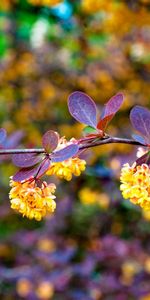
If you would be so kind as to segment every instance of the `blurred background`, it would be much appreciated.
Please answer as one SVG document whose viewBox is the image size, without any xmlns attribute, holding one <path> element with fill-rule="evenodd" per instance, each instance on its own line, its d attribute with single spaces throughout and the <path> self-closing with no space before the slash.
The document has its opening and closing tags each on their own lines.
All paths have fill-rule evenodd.
<svg viewBox="0 0 150 300">
<path fill-rule="evenodd" d="M 67 106 L 67 99 L 70 93 L 77 90 L 85 92 L 95 100 L 100 111 L 107 100 L 121 90 L 125 96 L 125 101 L 120 111 L 109 126 L 108 131 L 113 135 L 130 138 L 132 130 L 129 118 L 129 111 L 136 104 L 150 107 L 150 0 L 128 0 L 124 1 L 114 0 L 76 0 L 72 1 L 46 0 L 2 0 L 0 4 L 0 127 L 5 127 L 9 135 L 6 143 L 8 148 L 23 146 L 28 147 L 41 147 L 41 136 L 45 131 L 50 129 L 57 130 L 62 136 L 80 138 L 83 126 L 74 121 L 69 114 Z M 137 148 L 118 144 L 98 147 L 87 151 L 85 156 L 88 167 L 82 176 L 75 178 L 70 182 L 60 181 L 55 178 L 47 179 L 57 184 L 57 209 L 54 216 L 48 217 L 41 222 L 31 221 L 21 216 L 10 209 L 8 196 L 9 188 L 9 178 L 16 170 L 7 157 L 1 157 L 0 176 L 0 299 L 9 300 L 19 299 L 42 300 L 150 300 L 150 212 L 143 214 L 141 209 L 122 199 L 119 189 L 119 177 L 121 165 L 126 162 L 134 162 Z"/>
</svg>

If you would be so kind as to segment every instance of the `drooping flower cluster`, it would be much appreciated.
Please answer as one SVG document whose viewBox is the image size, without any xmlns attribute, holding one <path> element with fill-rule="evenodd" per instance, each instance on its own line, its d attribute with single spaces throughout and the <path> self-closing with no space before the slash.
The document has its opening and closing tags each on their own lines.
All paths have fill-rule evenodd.
<svg viewBox="0 0 150 300">
<path fill-rule="evenodd" d="M 56 207 L 56 204 L 54 200 L 55 198 L 54 194 L 56 187 L 54 184 L 49 184 L 49 185 L 44 181 L 40 187 L 36 184 L 35 180 L 29 180 L 22 182 L 16 182 L 11 179 L 10 182 L 10 186 L 12 187 L 10 191 L 9 196 L 11 204 L 11 208 L 17 210 L 22 214 L 30 219 L 35 219 L 39 221 L 48 213 L 53 213 Z"/>
<path fill-rule="evenodd" d="M 46 174 L 49 175 L 56 175 L 58 178 L 68 180 L 66 181 L 70 181 L 72 179 L 72 175 L 79 176 L 81 175 L 81 172 L 85 170 L 86 165 L 86 161 L 76 156 L 77 157 L 70 158 L 61 162 L 53 163 L 50 166 Z M 64 137 L 62 137 L 59 141 L 58 145 L 56 149 L 57 150 L 63 149 L 66 146 L 76 142 L 76 141 L 73 137 L 68 143 Z"/>
<path fill-rule="evenodd" d="M 150 170 L 148 164 L 136 165 L 136 161 L 131 167 L 128 163 L 123 166 L 121 173 L 121 178 L 120 176 L 121 184 L 120 189 L 121 189 L 123 197 L 126 199 L 130 199 L 131 202 L 140 206 L 145 210 L 149 210 L 150 208 Z"/>
<path fill-rule="evenodd" d="M 58 178 L 68 180 L 66 181 L 70 181 L 72 179 L 72 175 L 79 176 L 81 175 L 81 172 L 85 170 L 86 165 L 86 161 L 81 159 L 77 157 L 73 158 L 71 158 L 64 161 L 63 162 L 53 163 L 52 164 L 46 174 L 49 175 L 56 175 Z"/>
<path fill-rule="evenodd" d="M 65 155 L 68 148 L 77 142 L 74 138 L 68 141 L 63 137 L 58 139 L 58 144 L 53 155 L 56 153 L 60 155 L 59 150 L 64 152 L 60 162 L 50 162 L 51 160 L 50 156 L 46 155 L 43 159 L 43 161 L 41 157 L 36 160 L 34 156 L 26 156 L 25 164 L 28 163 L 32 165 L 32 161 L 34 160 L 35 165 L 36 175 L 34 175 L 34 166 L 32 176 L 27 180 L 20 180 L 20 172 L 18 178 L 14 177 L 10 182 L 11 190 L 9 195 L 11 204 L 11 208 L 18 210 L 22 214 L 30 219 L 35 219 L 39 221 L 48 213 L 53 213 L 56 207 L 55 198 L 53 194 L 56 188 L 54 184 L 48 184 L 44 181 L 40 186 L 37 183 L 40 177 L 44 175 L 55 175 L 62 179 L 71 180 L 73 175 L 79 176 L 85 169 L 86 162 L 78 157 L 79 156 L 74 156 L 69 153 L 70 157 L 66 156 Z M 54 144 L 54 140 L 57 141 L 56 137 L 56 133 L 51 131 L 47 133 L 44 137 L 44 145 L 46 145 L 48 139 L 52 138 Z M 20 160 L 22 166 L 22 158 L 24 161 L 25 157 L 21 155 L 19 158 L 15 156 L 13 161 L 20 165 Z M 44 165 L 47 161 L 50 165 L 46 170 Z M 37 163 L 39 163 L 38 170 L 36 166 Z M 26 172 L 26 168 L 25 170 L 22 172 Z M 64 158 L 67 157 L 67 159 Z"/>
</svg>

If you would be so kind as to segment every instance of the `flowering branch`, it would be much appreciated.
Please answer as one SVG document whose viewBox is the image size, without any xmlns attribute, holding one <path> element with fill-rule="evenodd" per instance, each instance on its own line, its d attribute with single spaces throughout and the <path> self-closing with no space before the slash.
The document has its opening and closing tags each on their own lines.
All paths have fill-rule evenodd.
<svg viewBox="0 0 150 300">
<path fill-rule="evenodd" d="M 118 94 L 111 98 L 106 104 L 99 119 L 97 117 L 97 108 L 93 100 L 87 95 L 81 92 L 75 92 L 70 95 L 68 103 L 69 112 L 77 121 L 86 125 L 84 129 L 84 138 L 77 140 L 73 138 L 68 141 L 63 137 L 60 137 L 58 133 L 52 130 L 47 131 L 42 138 L 42 148 L 36 149 L 8 149 L 7 136 L 5 129 L 0 128 L 0 155 L 12 155 L 12 162 L 21 169 L 11 178 L 10 184 L 12 188 L 9 194 L 12 209 L 17 210 L 25 216 L 31 219 L 35 218 L 39 222 L 48 212 L 53 213 L 56 207 L 54 192 L 56 188 L 54 184 L 48 184 L 44 181 L 40 181 L 43 175 L 56 175 L 58 178 L 70 181 L 73 175 L 78 176 L 85 170 L 86 161 L 79 157 L 82 151 L 90 148 L 107 144 L 119 143 L 147 147 L 145 153 L 131 167 L 127 164 L 122 172 L 121 179 L 122 184 L 121 188 L 124 198 L 130 198 L 132 202 L 142 205 L 146 202 L 146 207 L 150 209 L 150 192 L 149 188 L 150 176 L 149 172 L 150 156 L 149 148 L 150 146 L 150 113 L 147 109 L 137 106 L 132 109 L 130 116 L 131 122 L 133 126 L 142 135 L 133 135 L 133 139 L 122 138 L 109 136 L 106 132 L 106 127 L 119 109 L 123 102 L 123 94 Z M 149 175 L 147 183 L 147 189 L 145 192 L 145 181 L 142 179 Z M 134 181 L 137 187 L 132 186 Z M 149 198 L 146 200 L 147 194 Z M 131 176 L 133 177 L 131 181 Z M 141 196 L 143 200 L 141 201 Z"/>
<path fill-rule="evenodd" d="M 88 141 L 90 142 L 86 142 L 86 139 L 82 139 L 82 143 L 79 144 L 79 150 L 81 150 L 89 148 L 103 145 L 108 144 L 117 143 L 128 144 L 138 146 L 146 146 L 139 142 L 132 139 L 123 138 L 113 137 L 108 136 L 107 138 L 93 138 Z M 45 149 L 44 148 L 40 148 L 38 149 L 35 148 L 31 149 L 0 149 L 0 155 L 20 154 L 28 154 L 26 153 L 39 154 L 46 153 Z M 84 143 L 85 142 L 87 143 Z"/>
</svg>

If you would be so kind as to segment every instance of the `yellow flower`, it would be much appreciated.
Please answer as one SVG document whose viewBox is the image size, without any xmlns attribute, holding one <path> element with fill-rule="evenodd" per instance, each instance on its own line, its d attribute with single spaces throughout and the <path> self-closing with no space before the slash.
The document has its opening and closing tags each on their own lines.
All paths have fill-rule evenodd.
<svg viewBox="0 0 150 300">
<path fill-rule="evenodd" d="M 150 300 L 150 294 L 148 294 L 146 295 L 141 297 L 140 300 Z"/>
<path fill-rule="evenodd" d="M 131 285 L 133 282 L 134 276 L 140 272 L 141 271 L 141 267 L 139 263 L 133 260 L 133 261 L 128 260 L 124 262 L 123 263 L 121 267 L 122 271 L 122 273 L 120 279 L 123 284 L 129 286 L 127 285 Z"/>
<path fill-rule="evenodd" d="M 80 189 L 79 196 L 81 203 L 82 203 L 86 205 L 90 205 L 97 204 L 97 196 L 98 196 L 97 192 L 94 191 L 87 187 L 83 188 L 81 191 Z"/>
<path fill-rule="evenodd" d="M 10 191 L 9 196 L 11 204 L 11 208 L 17 210 L 22 214 L 30 219 L 35 219 L 39 221 L 48 213 L 53 213 L 56 207 L 56 204 L 54 200 L 56 197 L 52 194 L 54 193 L 56 188 L 54 184 L 49 184 L 49 185 L 45 182 L 42 183 L 41 187 L 37 186 L 35 180 L 31 180 L 19 182 L 16 182 L 11 179 L 10 182 L 10 186 L 12 187 Z"/>
<path fill-rule="evenodd" d="M 123 197 L 126 199 L 130 199 L 130 201 L 141 206 L 143 209 L 148 210 L 150 209 L 150 170 L 147 164 L 143 164 L 138 166 L 137 167 L 135 162 L 131 167 L 128 163 L 123 166 L 120 179 L 122 184 L 121 184 L 120 188 L 122 192 Z"/>
<path fill-rule="evenodd" d="M 83 10 L 88 13 L 95 13 L 102 10 L 108 9 L 111 3 L 109 2 L 111 1 L 100 0 L 94 1 L 96 0 L 82 0 L 81 5 Z"/>
<path fill-rule="evenodd" d="M 100 193 L 99 191 L 90 189 L 91 188 L 85 187 L 84 188 L 80 190 L 79 195 L 80 201 L 85 205 L 99 205 L 101 209 L 105 209 L 104 210 L 108 208 L 110 201 L 109 196 L 104 193 Z"/>
<path fill-rule="evenodd" d="M 72 179 L 72 175 L 79 176 L 80 176 L 81 172 L 85 170 L 86 163 L 85 160 L 80 159 L 77 157 L 73 158 L 71 158 L 66 160 L 62 162 L 54 163 L 52 163 L 46 174 L 49 175 L 55 175 L 59 177 L 61 179 L 65 178 L 68 182 L 69 181 Z"/>
<path fill-rule="evenodd" d="M 47 281 L 42 281 L 44 282 L 41 282 L 37 288 L 36 293 L 38 297 L 38 299 L 46 300 L 50 300 L 53 297 L 54 293 L 54 287 L 51 282 Z"/>
<path fill-rule="evenodd" d="M 29 296 L 30 292 L 31 292 L 33 287 L 31 282 L 27 279 L 25 278 L 21 278 L 19 279 L 18 279 L 16 287 L 17 292 L 19 296 L 25 298 Z"/>
<path fill-rule="evenodd" d="M 77 157 L 73 157 L 75 158 L 70 158 L 61 162 L 53 163 L 51 165 L 46 173 L 48 175 L 56 175 L 58 178 L 68 180 L 66 181 L 70 181 L 72 179 L 72 175 L 79 176 L 80 176 L 81 172 L 85 170 L 86 165 L 86 161 L 81 159 Z M 57 151 L 62 149 L 67 146 L 76 142 L 76 139 L 73 138 L 68 141 L 64 138 L 66 137 L 61 137 L 63 138 L 60 138 L 58 145 L 56 149 Z"/>
<path fill-rule="evenodd" d="M 150 221 L 150 210 L 144 210 L 143 208 L 142 213 L 143 218 L 147 221 Z"/>
<path fill-rule="evenodd" d="M 28 0 L 28 2 L 34 5 L 38 5 L 49 6 L 54 6 L 62 2 L 62 0 Z"/>
</svg>

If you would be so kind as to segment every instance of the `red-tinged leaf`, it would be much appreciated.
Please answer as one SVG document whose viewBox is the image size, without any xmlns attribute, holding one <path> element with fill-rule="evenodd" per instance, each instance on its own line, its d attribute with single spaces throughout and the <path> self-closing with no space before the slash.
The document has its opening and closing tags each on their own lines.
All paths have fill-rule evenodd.
<svg viewBox="0 0 150 300">
<path fill-rule="evenodd" d="M 102 119 L 107 116 L 111 115 L 115 115 L 115 114 L 120 108 L 122 104 L 124 99 L 123 98 L 123 94 L 121 93 L 119 93 L 117 94 L 110 99 L 106 104 L 104 108 L 104 111 L 103 111 L 101 119 Z"/>
<path fill-rule="evenodd" d="M 77 91 L 77 92 L 72 93 L 69 97 L 68 104 L 69 111 L 72 116 L 78 121 L 82 123 L 93 127 L 96 128 L 97 121 L 96 118 L 96 106 L 94 102 L 89 96 L 82 92 Z"/>
<path fill-rule="evenodd" d="M 13 177 L 13 180 L 17 182 L 22 182 L 20 181 L 26 180 L 35 176 L 37 173 L 39 166 L 37 168 L 37 166 L 33 168 L 32 167 L 28 168 L 23 168 L 18 171 Z"/>
<path fill-rule="evenodd" d="M 146 143 L 150 144 L 150 111 L 147 109 L 141 106 L 135 106 L 131 111 L 130 115 L 130 119 L 133 127 L 143 135 L 145 139 Z"/>
<path fill-rule="evenodd" d="M 145 164 L 150 165 L 150 152 L 145 153 L 143 156 L 142 156 L 136 160 L 136 164 L 139 165 Z"/>
<path fill-rule="evenodd" d="M 102 120 L 101 118 L 97 125 L 97 128 L 100 130 L 105 131 L 105 127 L 106 128 L 108 124 L 111 120 L 113 118 L 114 114 L 109 115 L 105 116 Z"/>
<path fill-rule="evenodd" d="M 0 144 L 3 143 L 6 138 L 7 134 L 5 129 L 4 128 L 0 128 Z"/>
<path fill-rule="evenodd" d="M 144 145 L 146 145 L 145 139 L 141 136 L 136 134 L 133 134 L 132 136 L 134 140 Z"/>
<path fill-rule="evenodd" d="M 50 165 L 50 160 L 48 159 L 46 159 L 43 161 L 37 166 L 33 168 L 32 167 L 28 168 L 23 168 L 18 171 L 13 177 L 13 180 L 17 182 L 20 182 L 24 180 L 27 180 L 33 177 L 39 178 L 43 175 L 45 174 L 48 169 Z"/>
<path fill-rule="evenodd" d="M 59 137 L 58 133 L 52 130 L 47 131 L 43 136 L 42 139 L 43 148 L 44 147 L 47 153 L 49 153 L 53 151 L 57 146 L 58 145 Z"/>
<path fill-rule="evenodd" d="M 25 168 L 30 167 L 35 165 L 41 161 L 42 161 L 43 156 L 42 154 L 38 155 L 40 154 L 27 153 L 23 153 L 25 154 L 14 154 L 12 158 L 12 162 L 17 166 L 23 168 Z"/>
<path fill-rule="evenodd" d="M 74 144 L 71 144 L 62 149 L 53 153 L 51 156 L 51 161 L 54 162 L 61 162 L 68 159 L 72 157 L 77 153 L 79 149 L 78 145 Z"/>
</svg>

